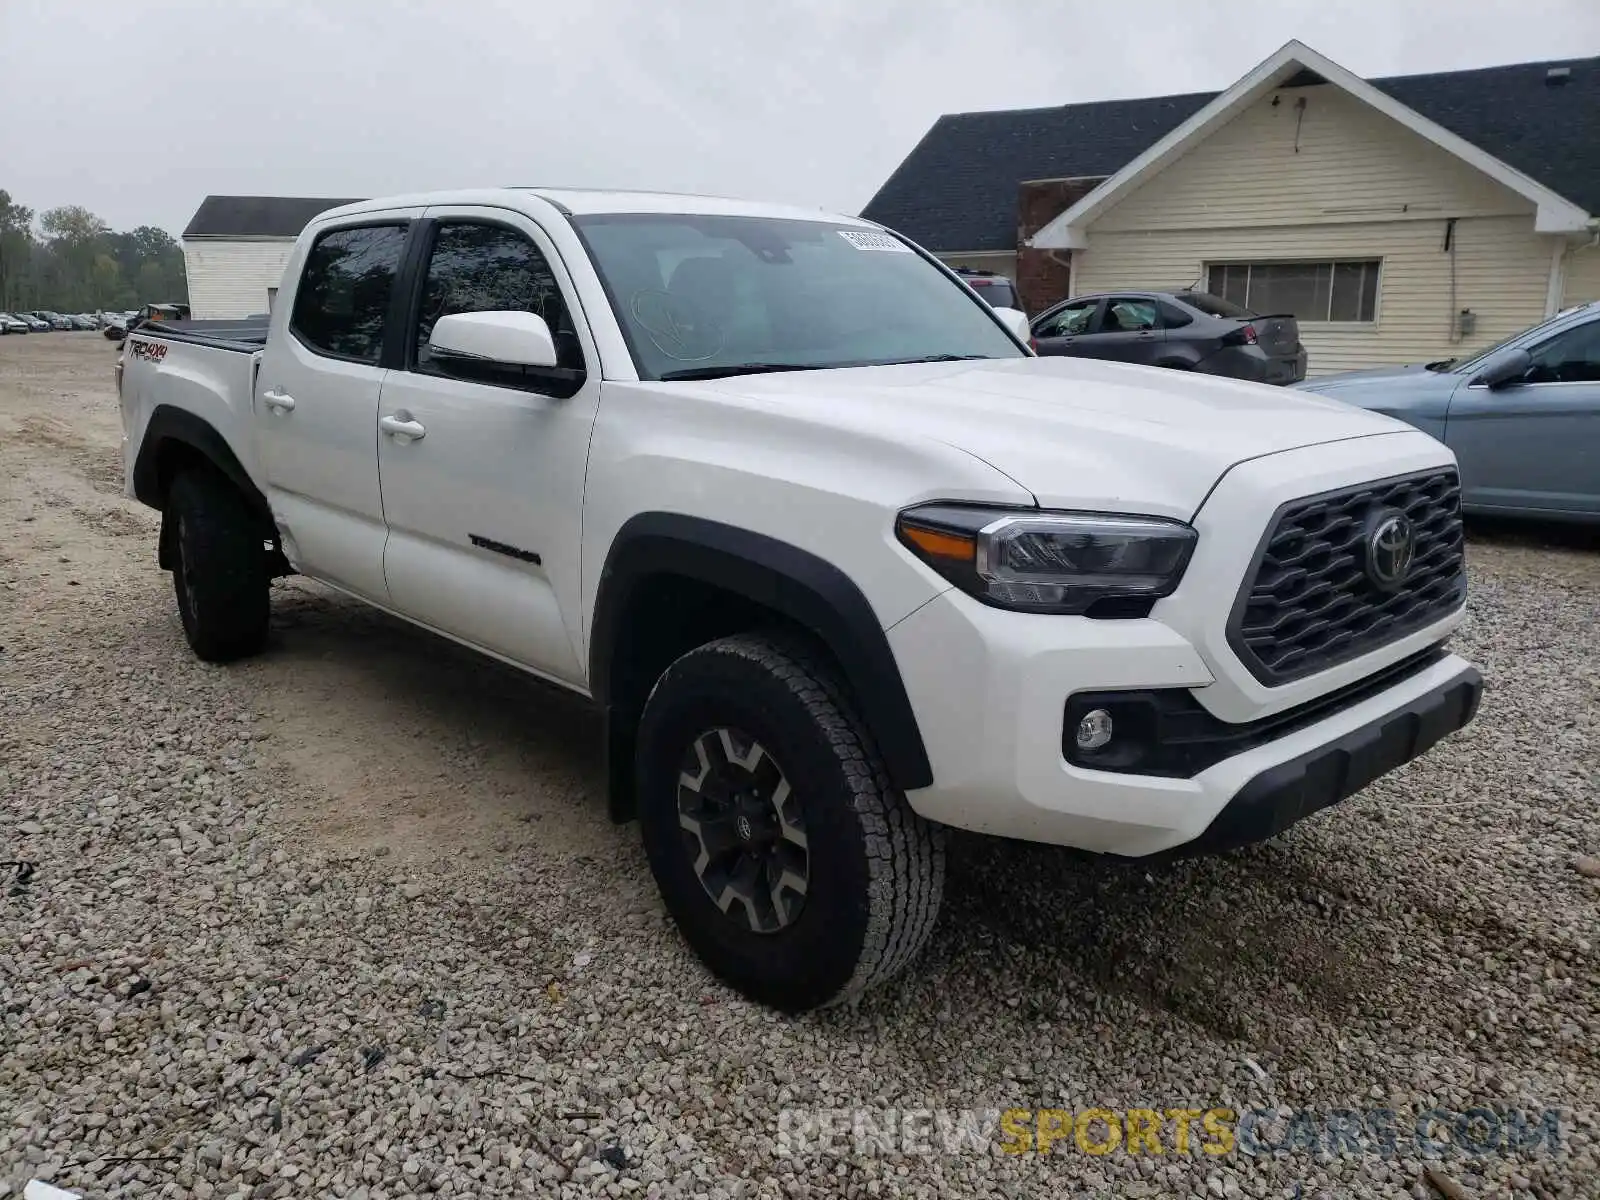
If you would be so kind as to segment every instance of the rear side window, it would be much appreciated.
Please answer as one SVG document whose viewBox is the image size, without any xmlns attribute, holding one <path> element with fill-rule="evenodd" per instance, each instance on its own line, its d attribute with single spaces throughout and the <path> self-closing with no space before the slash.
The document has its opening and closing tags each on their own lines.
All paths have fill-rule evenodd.
<svg viewBox="0 0 1600 1200">
<path fill-rule="evenodd" d="M 296 296 L 290 327 L 303 343 L 317 353 L 358 362 L 376 364 L 380 358 L 395 282 L 407 237 L 407 228 L 403 223 L 338 229 L 318 238 L 308 255 Z"/>
<path fill-rule="evenodd" d="M 1102 322 L 1100 333 L 1149 331 L 1158 328 L 1156 301 L 1142 298 L 1116 297 L 1109 301 Z"/>
<path fill-rule="evenodd" d="M 1188 325 L 1193 322 L 1193 317 L 1176 305 L 1163 300 L 1158 302 L 1158 306 L 1162 324 L 1167 329 L 1175 329 Z"/>
</svg>

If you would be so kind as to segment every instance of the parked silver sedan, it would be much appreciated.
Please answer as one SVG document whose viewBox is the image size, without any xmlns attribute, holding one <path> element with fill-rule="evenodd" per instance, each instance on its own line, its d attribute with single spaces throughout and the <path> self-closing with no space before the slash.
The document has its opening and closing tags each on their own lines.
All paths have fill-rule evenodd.
<svg viewBox="0 0 1600 1200">
<path fill-rule="evenodd" d="M 1340 374 L 1303 382 L 1295 387 L 1402 419 L 1448 444 L 1460 463 L 1464 512 L 1600 523 L 1600 302 L 1593 302 L 1564 312 L 1468 358 Z"/>
</svg>

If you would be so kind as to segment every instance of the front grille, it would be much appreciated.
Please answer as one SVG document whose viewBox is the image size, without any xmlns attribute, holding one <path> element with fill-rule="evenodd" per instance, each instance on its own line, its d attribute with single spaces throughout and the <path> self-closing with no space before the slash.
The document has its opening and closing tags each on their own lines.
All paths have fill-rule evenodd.
<svg viewBox="0 0 1600 1200">
<path fill-rule="evenodd" d="M 1459 512 L 1459 481 L 1453 469 L 1367 484 L 1289 503 L 1278 511 L 1232 614 L 1228 631 L 1230 645 L 1251 674 L 1266 685 L 1282 684 L 1351 660 L 1428 625 L 1458 608 L 1465 597 L 1463 542 Z M 1374 514 L 1389 510 L 1401 512 L 1412 522 L 1416 551 L 1408 574 L 1399 586 L 1385 591 L 1368 574 L 1368 538 Z"/>
</svg>

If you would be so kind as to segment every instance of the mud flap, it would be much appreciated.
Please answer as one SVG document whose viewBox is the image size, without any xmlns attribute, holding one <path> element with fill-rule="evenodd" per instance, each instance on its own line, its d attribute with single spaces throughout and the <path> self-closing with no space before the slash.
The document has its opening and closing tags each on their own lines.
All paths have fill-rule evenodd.
<svg viewBox="0 0 1600 1200">
<path fill-rule="evenodd" d="M 162 511 L 162 518 L 158 541 L 158 565 L 161 569 L 171 571 L 177 569 L 176 539 L 176 528 L 169 508 Z"/>
<path fill-rule="evenodd" d="M 625 824 L 636 817 L 636 754 L 638 719 L 636 714 L 625 713 L 608 704 L 604 710 L 604 748 L 607 776 L 607 792 L 608 814 L 614 823 Z"/>
</svg>

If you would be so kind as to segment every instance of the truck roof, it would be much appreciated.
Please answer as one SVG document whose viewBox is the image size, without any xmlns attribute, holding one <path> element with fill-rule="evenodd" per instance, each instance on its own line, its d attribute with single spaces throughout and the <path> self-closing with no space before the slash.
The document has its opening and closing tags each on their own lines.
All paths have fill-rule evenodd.
<svg viewBox="0 0 1600 1200">
<path fill-rule="evenodd" d="M 532 186 L 442 191 L 382 197 L 352 203 L 320 213 L 316 221 L 373 211 L 441 205 L 481 205 L 518 208 L 523 197 L 531 194 L 541 198 L 571 214 L 584 215 L 607 213 L 682 213 L 702 215 L 733 215 L 796 219 L 825 220 L 871 228 L 876 226 L 860 218 L 797 206 L 766 203 L 733 198 L 663 192 L 539 187 Z"/>
</svg>

